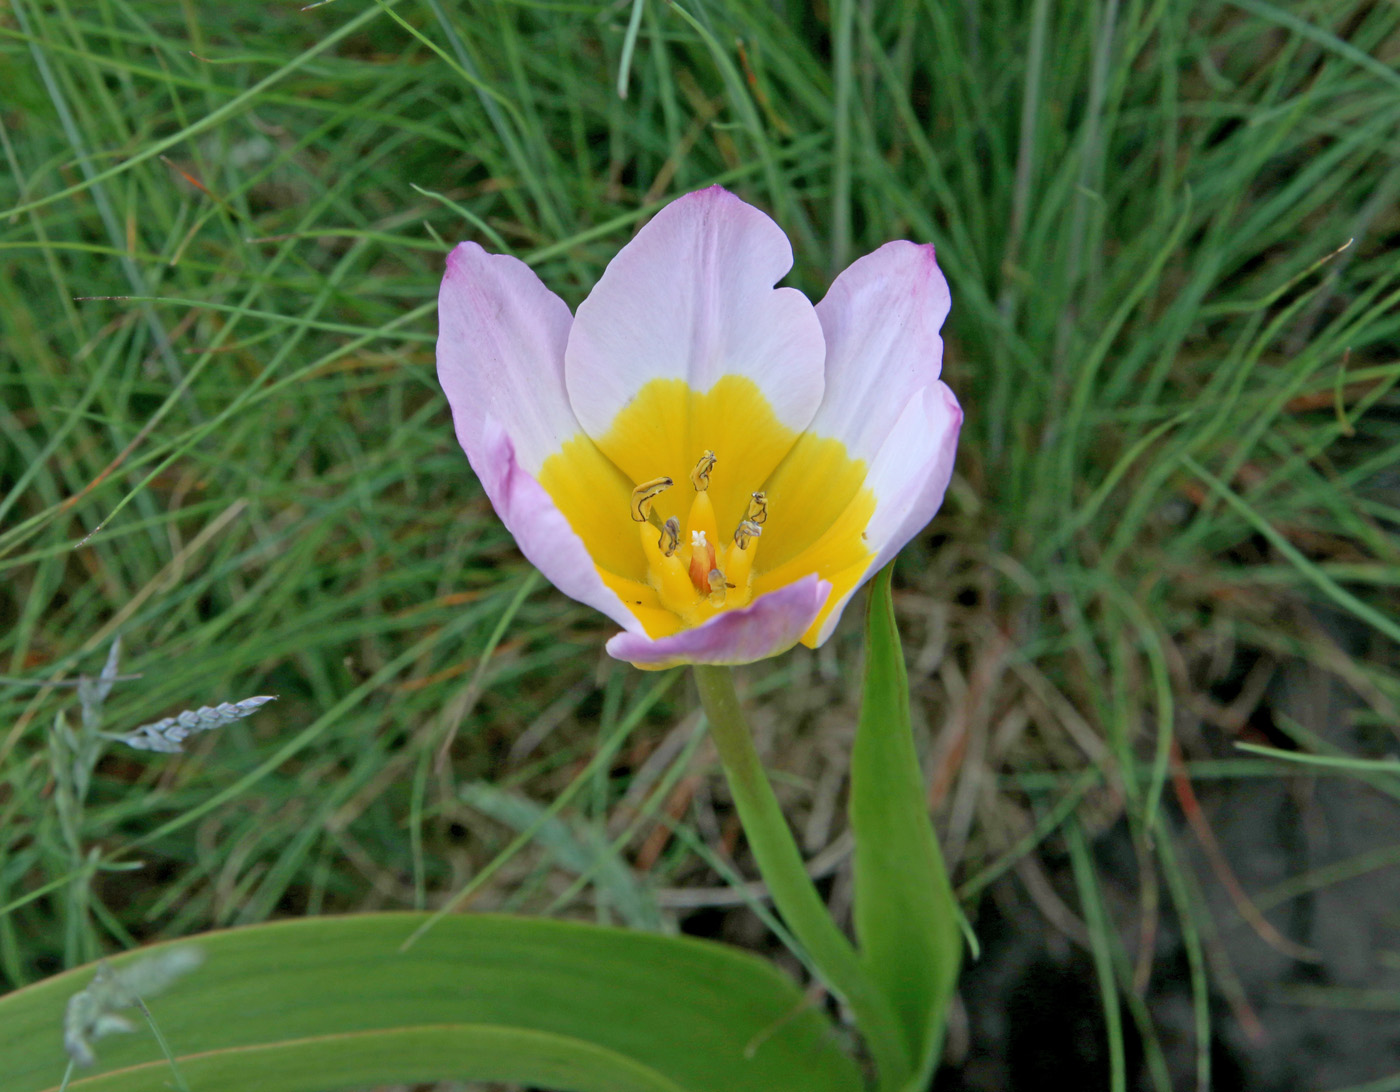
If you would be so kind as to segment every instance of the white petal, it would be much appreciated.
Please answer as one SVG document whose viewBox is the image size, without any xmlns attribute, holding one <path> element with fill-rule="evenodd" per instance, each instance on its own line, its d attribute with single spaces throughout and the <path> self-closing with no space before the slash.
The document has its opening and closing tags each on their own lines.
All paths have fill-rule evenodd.
<svg viewBox="0 0 1400 1092">
<path fill-rule="evenodd" d="M 874 456 L 916 393 L 939 379 L 943 346 L 939 331 L 949 309 L 949 290 L 935 259 L 933 247 L 896 240 L 859 259 L 840 274 L 816 309 L 826 339 L 826 393 L 809 429 L 815 434 L 841 439 L 852 457 L 868 461 Z"/>
<path fill-rule="evenodd" d="M 540 570 L 542 574 L 567 595 L 602 612 L 629 632 L 645 635 L 640 621 L 604 583 L 581 539 L 542 487 L 517 461 L 511 438 L 497 421 L 488 417 L 483 423 L 477 452 L 467 451 L 471 463 L 501 521 L 513 535 L 523 555 Z"/>
<path fill-rule="evenodd" d="M 835 601 L 821 625 L 814 644 L 820 645 L 831 635 L 850 596 L 928 524 L 941 505 L 953 470 L 956 446 L 963 415 L 952 390 L 938 381 L 915 393 L 876 454 L 865 482 L 876 496 L 876 507 L 865 532 L 865 539 L 874 556 L 861 577 Z"/>
<path fill-rule="evenodd" d="M 489 254 L 475 243 L 463 243 L 450 252 L 439 298 L 438 376 L 451 405 L 458 440 L 475 465 L 486 419 L 494 419 L 511 439 L 515 458 L 529 474 L 536 475 L 545 459 L 581 431 L 564 388 L 564 352 L 572 320 L 567 304 L 546 288 L 529 266 L 510 256 Z"/>
<path fill-rule="evenodd" d="M 779 421 L 796 432 L 806 427 L 822 398 L 825 347 L 820 324 L 808 299 L 795 289 L 773 287 L 792 267 L 791 246 L 781 229 L 765 214 L 717 186 L 679 198 L 660 211 L 613 260 L 577 313 L 565 353 L 567 390 L 576 416 L 590 436 L 602 439 L 617 415 L 651 379 L 683 378 L 694 391 L 706 392 L 725 374 L 750 377 L 766 395 Z"/>
</svg>

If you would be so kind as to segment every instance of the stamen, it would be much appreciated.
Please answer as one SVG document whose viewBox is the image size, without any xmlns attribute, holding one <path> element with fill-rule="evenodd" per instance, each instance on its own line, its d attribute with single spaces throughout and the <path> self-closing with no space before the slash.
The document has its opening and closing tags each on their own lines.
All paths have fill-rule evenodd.
<svg viewBox="0 0 1400 1092">
<path fill-rule="evenodd" d="M 697 601 L 697 591 L 686 565 L 675 552 L 678 546 L 679 523 L 673 516 L 664 526 L 653 512 L 650 516 L 661 529 L 661 540 L 655 537 L 652 524 L 644 523 L 638 525 L 642 549 L 648 561 L 648 582 L 655 588 L 663 606 L 679 614 L 691 609 Z"/>
<path fill-rule="evenodd" d="M 662 528 L 661 535 L 658 541 L 658 547 L 666 557 L 672 557 L 676 552 L 679 546 L 680 525 L 677 517 L 669 517 Z"/>
<path fill-rule="evenodd" d="M 663 476 L 641 484 L 634 488 L 631 497 L 631 514 L 634 521 L 640 523 L 648 522 L 651 515 L 651 504 L 656 496 L 674 484 L 671 478 Z"/>
<path fill-rule="evenodd" d="M 732 545 L 728 547 L 724 561 L 725 570 L 734 585 L 747 591 L 751 585 L 750 577 L 758 549 L 756 541 L 762 534 L 762 527 L 754 519 L 744 519 L 738 526 L 735 532 Z M 743 605 L 744 600 L 737 605 Z"/>
<path fill-rule="evenodd" d="M 699 625 L 716 611 L 744 608 L 753 598 L 753 567 L 768 516 L 768 500 L 765 491 L 753 492 L 729 543 L 720 534 L 710 488 L 717 461 L 714 451 L 706 449 L 688 476 L 694 490 L 687 514 L 666 517 L 653 506 L 657 497 L 675 483 L 665 475 L 636 485 L 630 496 L 630 514 L 638 526 L 647 565 L 647 583 L 654 589 L 660 605 L 679 616 L 685 626 Z"/>
<path fill-rule="evenodd" d="M 707 449 L 702 454 L 690 476 L 690 481 L 697 492 L 705 492 L 709 486 L 709 476 L 716 463 L 716 457 L 713 451 Z"/>
</svg>

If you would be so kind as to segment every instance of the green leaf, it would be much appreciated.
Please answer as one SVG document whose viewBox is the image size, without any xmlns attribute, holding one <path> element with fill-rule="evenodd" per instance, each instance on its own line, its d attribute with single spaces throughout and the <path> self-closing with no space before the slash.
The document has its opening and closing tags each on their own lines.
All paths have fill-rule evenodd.
<svg viewBox="0 0 1400 1092">
<path fill-rule="evenodd" d="M 186 1085 L 200 1092 L 324 1092 L 335 1088 L 449 1080 L 515 1081 L 573 1092 L 853 1092 L 862 1088 L 858 1070 L 838 1045 L 834 1029 L 787 978 L 759 959 L 719 944 L 556 921 L 459 914 L 442 920 L 405 951 L 400 948 L 427 914 L 382 914 L 297 920 L 219 932 L 175 943 L 200 947 L 205 963 L 147 1004 Z M 60 1085 L 67 1061 L 61 1045 L 64 1005 L 94 977 L 89 965 L 0 998 L 0 1087 L 7 1092 L 50 1092 Z M 128 1010 L 138 1033 L 105 1037 L 97 1044 L 98 1068 L 74 1073 L 72 1092 L 130 1092 L 175 1085 L 174 1074 L 141 1017 Z M 156 949 L 143 949 L 108 961 L 117 973 Z"/>
<path fill-rule="evenodd" d="M 445 1075 L 470 1075 L 472 1079 L 527 1083 L 572 1092 L 686 1092 L 680 1085 L 622 1055 L 568 1037 L 487 1025 L 448 1024 L 346 1033 L 247 1047 L 216 1050 L 176 1061 L 186 1088 L 257 1092 L 303 1092 L 336 1088 L 439 1081 Z M 170 1065 L 163 1059 L 69 1082 L 68 1092 L 142 1092 L 173 1087 Z M 58 1084 L 49 1084 L 48 1092 L 58 1092 Z"/>
<path fill-rule="evenodd" d="M 962 947 L 956 903 L 930 819 L 911 729 L 907 678 L 890 593 L 892 564 L 872 581 L 867 619 L 864 693 L 851 770 L 850 816 L 854 835 L 855 924 L 863 964 L 896 1013 L 916 1076 L 906 1087 L 924 1089 L 938 1058 L 945 1013 L 956 979 Z"/>
</svg>

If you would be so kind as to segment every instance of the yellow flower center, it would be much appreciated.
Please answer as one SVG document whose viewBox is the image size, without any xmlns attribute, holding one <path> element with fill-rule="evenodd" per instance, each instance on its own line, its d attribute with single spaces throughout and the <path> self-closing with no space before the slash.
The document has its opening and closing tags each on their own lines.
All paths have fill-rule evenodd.
<svg viewBox="0 0 1400 1092">
<path fill-rule="evenodd" d="M 698 625 L 722 611 L 745 607 L 756 597 L 814 573 L 833 584 L 829 608 L 860 580 L 873 557 L 863 535 L 876 504 L 862 461 L 851 458 L 840 441 L 795 432 L 780 422 L 759 387 L 745 376 L 725 375 L 704 393 L 677 379 L 652 379 L 596 441 L 579 433 L 543 464 L 538 480 L 584 543 L 602 579 L 638 617 L 649 636 L 659 637 Z M 802 640 L 812 645 L 826 615 L 825 609 Z"/>
</svg>

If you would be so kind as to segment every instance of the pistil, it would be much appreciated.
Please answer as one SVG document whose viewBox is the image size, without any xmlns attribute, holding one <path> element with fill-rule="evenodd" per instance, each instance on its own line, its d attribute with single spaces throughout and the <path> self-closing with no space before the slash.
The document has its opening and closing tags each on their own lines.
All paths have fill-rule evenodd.
<svg viewBox="0 0 1400 1092">
<path fill-rule="evenodd" d="M 704 531 L 698 530 L 691 533 L 691 555 L 689 567 L 689 576 L 697 591 L 705 595 L 712 595 L 714 588 L 709 575 L 717 568 L 716 550 Z"/>
</svg>

